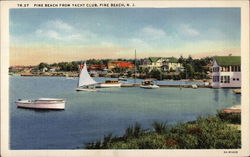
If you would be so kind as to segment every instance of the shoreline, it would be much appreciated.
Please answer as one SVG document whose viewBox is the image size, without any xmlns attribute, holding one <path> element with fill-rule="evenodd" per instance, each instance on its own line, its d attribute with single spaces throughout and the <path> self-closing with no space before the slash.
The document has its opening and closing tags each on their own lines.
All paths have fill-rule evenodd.
<svg viewBox="0 0 250 157">
<path fill-rule="evenodd" d="M 78 73 L 70 72 L 71 73 L 65 72 L 53 72 L 49 73 L 34 74 L 30 73 L 20 73 L 10 74 L 8 75 L 14 76 L 31 77 L 79 77 L 79 74 Z M 174 81 L 191 82 L 195 82 L 200 83 L 211 82 L 211 79 L 204 80 L 200 79 L 182 79 L 178 80 L 168 79 L 165 79 L 161 80 L 156 80 L 159 81 Z M 118 77 L 112 77 L 110 74 L 108 75 L 106 77 L 111 78 L 120 78 Z M 127 77 L 133 79 L 135 78 L 132 77 Z M 104 77 L 106 76 L 99 76 L 100 77 Z M 136 78 L 139 79 L 143 79 L 141 78 Z M 116 73 L 115 75 L 117 75 Z"/>
<path fill-rule="evenodd" d="M 201 117 L 196 118 L 195 120 L 173 125 L 169 125 L 165 122 L 160 122 L 156 121 L 150 125 L 153 127 L 150 129 L 145 129 L 138 123 L 131 125 L 125 129 L 123 134 L 119 136 L 115 136 L 111 133 L 104 135 L 103 139 L 93 142 L 89 143 L 82 148 L 77 149 L 222 149 L 236 149 L 241 147 L 241 113 L 226 113 L 222 111 L 218 111 L 215 116 Z"/>
</svg>

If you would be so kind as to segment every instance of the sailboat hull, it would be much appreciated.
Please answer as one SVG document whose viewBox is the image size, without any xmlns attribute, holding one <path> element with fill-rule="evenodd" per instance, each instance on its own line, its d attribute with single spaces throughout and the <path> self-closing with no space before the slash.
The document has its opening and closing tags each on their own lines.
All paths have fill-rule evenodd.
<svg viewBox="0 0 250 157">
<path fill-rule="evenodd" d="M 99 91 L 97 89 L 93 89 L 83 88 L 76 88 L 76 91 L 81 91 L 92 92 Z"/>
</svg>

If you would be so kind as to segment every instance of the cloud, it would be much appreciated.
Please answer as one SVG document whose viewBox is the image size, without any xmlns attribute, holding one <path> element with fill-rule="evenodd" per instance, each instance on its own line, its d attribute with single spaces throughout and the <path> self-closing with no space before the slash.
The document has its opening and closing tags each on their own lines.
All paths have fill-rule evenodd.
<svg viewBox="0 0 250 157">
<path fill-rule="evenodd" d="M 196 36 L 200 35 L 200 32 L 192 27 L 191 25 L 187 24 L 182 24 L 179 29 L 179 30 L 181 33 L 182 34 L 186 36 Z"/>
<path fill-rule="evenodd" d="M 58 41 L 74 41 L 78 40 L 79 41 L 83 41 L 83 38 L 81 34 L 71 25 L 59 19 L 55 19 L 57 20 L 52 20 L 48 21 L 40 26 L 35 32 L 35 35 L 40 38 L 48 39 L 52 39 Z"/>
<path fill-rule="evenodd" d="M 166 34 L 164 30 L 155 28 L 151 26 L 147 26 L 143 28 L 142 28 L 140 32 L 142 36 L 146 36 L 152 39 L 157 39 L 162 38 L 166 36 Z"/>
<path fill-rule="evenodd" d="M 57 20 L 51 20 L 46 23 L 46 27 L 50 27 L 62 30 L 71 30 L 74 28 L 72 26 L 67 23 L 66 23 L 59 19 L 55 19 Z"/>
</svg>

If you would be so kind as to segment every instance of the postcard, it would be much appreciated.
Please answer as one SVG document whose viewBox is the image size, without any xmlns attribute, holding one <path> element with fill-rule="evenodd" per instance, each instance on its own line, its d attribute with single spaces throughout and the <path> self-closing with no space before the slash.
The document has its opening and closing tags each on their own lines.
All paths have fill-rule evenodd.
<svg viewBox="0 0 250 157">
<path fill-rule="evenodd" d="M 27 156 L 157 156 L 249 156 L 249 2 L 244 0 L 226 1 L 153 1 L 75 1 L 1 1 L 1 156 Z"/>
</svg>

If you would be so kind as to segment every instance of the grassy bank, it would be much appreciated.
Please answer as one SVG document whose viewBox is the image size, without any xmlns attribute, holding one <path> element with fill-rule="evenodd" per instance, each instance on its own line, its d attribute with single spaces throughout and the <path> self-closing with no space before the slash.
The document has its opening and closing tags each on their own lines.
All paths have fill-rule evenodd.
<svg viewBox="0 0 250 157">
<path fill-rule="evenodd" d="M 197 118 L 197 120 L 190 122 L 182 123 L 172 126 L 167 125 L 167 123 L 159 122 L 154 122 L 152 125 L 152 129 L 145 129 L 138 123 L 128 127 L 125 131 L 124 135 L 118 137 L 111 134 L 105 135 L 103 140 L 98 141 L 91 143 L 86 146 L 86 149 L 235 149 L 241 147 L 241 131 L 236 129 L 238 128 L 233 126 L 238 124 L 240 124 L 240 114 L 234 114 L 232 115 L 219 112 L 215 117 Z"/>
</svg>

